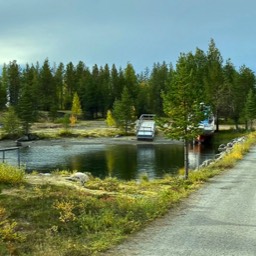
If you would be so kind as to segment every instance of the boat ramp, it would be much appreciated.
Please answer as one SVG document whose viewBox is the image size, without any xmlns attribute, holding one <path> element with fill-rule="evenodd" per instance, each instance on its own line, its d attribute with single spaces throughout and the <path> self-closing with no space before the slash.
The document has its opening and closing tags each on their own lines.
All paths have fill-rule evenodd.
<svg viewBox="0 0 256 256">
<path fill-rule="evenodd" d="M 153 114 L 142 114 L 136 123 L 136 132 L 137 140 L 154 140 L 156 127 L 154 117 L 155 119 L 155 115 Z"/>
</svg>

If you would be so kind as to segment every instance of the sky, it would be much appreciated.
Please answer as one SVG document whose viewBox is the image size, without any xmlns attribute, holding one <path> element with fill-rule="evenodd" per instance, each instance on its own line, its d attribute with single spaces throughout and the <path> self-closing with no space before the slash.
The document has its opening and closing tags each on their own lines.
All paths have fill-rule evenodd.
<svg viewBox="0 0 256 256">
<path fill-rule="evenodd" d="M 0 0 L 0 65 L 15 60 L 21 65 L 27 64 L 43 63 L 47 57 L 50 63 L 67 63 L 71 62 L 75 65 L 80 61 L 84 62 L 87 67 L 91 67 L 95 64 L 101 66 L 114 64 L 118 67 L 124 68 L 130 62 L 138 73 L 142 72 L 147 68 L 151 69 L 154 63 L 163 62 L 175 64 L 181 53 L 195 52 L 197 47 L 207 53 L 210 39 L 213 39 L 224 60 L 230 59 L 237 70 L 244 64 L 255 72 L 256 68 L 256 0 L 250 0 L 105 0 Z"/>
</svg>

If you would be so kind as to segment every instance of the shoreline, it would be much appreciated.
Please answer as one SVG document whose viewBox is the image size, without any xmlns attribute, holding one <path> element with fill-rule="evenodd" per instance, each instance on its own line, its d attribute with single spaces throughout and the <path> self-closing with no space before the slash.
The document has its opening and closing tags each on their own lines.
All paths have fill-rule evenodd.
<svg viewBox="0 0 256 256">
<path fill-rule="evenodd" d="M 64 145 L 67 144 L 71 145 L 86 144 L 136 144 L 134 145 L 141 144 L 178 144 L 182 143 L 181 141 L 177 141 L 159 136 L 156 136 L 154 140 L 152 141 L 141 140 L 137 140 L 135 136 L 123 136 L 115 138 L 111 137 L 88 138 L 70 138 L 66 137 L 53 139 L 42 139 L 27 141 L 21 141 L 21 145 L 18 147 L 39 146 Z M 0 140 L 0 149 L 2 149 L 12 147 L 17 147 L 17 144 L 15 140 Z"/>
</svg>

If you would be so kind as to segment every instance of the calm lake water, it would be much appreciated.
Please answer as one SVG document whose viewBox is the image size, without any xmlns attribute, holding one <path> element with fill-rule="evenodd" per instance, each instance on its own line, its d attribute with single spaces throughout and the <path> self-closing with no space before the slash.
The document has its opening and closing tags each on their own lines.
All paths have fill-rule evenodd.
<svg viewBox="0 0 256 256">
<path fill-rule="evenodd" d="M 149 178 L 162 177 L 165 173 L 177 174 L 179 168 L 184 167 L 184 150 L 182 144 L 155 144 L 151 143 L 129 144 L 85 144 L 46 145 L 42 145 L 20 148 L 20 155 L 21 163 L 26 166 L 27 171 L 36 170 L 40 172 L 50 172 L 57 169 L 62 170 L 76 170 L 82 172 L 91 172 L 94 176 L 102 178 L 110 175 L 124 180 L 136 179 L 142 174 L 147 173 Z M 190 147 L 189 158 L 191 168 L 197 168 L 205 159 L 213 158 L 216 152 L 213 146 L 209 145 L 196 145 Z M 13 162 L 17 161 L 17 155 L 13 152 L 6 152 L 6 162 Z"/>
</svg>

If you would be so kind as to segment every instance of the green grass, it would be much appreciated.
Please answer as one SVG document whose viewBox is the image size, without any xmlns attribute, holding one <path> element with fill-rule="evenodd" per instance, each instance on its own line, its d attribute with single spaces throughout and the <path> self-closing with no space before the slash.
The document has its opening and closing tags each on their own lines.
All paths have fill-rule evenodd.
<svg viewBox="0 0 256 256">
<path fill-rule="evenodd" d="M 178 202 L 197 189 L 210 178 L 235 165 L 256 141 L 256 133 L 251 133 L 247 138 L 245 143 L 237 145 L 234 149 L 221 160 L 210 166 L 190 173 L 188 181 L 178 177 L 174 177 L 167 175 L 161 179 L 150 180 L 143 175 L 139 181 L 124 182 L 114 178 L 103 179 L 95 178 L 86 183 L 86 188 L 47 184 L 34 184 L 26 182 L 23 171 L 15 168 L 10 172 L 11 167 L 6 165 L 2 166 L 0 174 L 0 186 L 2 190 L 0 196 L 1 203 L 0 208 L 0 255 L 41 256 L 45 255 L 58 256 L 74 256 L 95 255 L 108 249 L 142 228 L 153 220 L 165 214 L 171 208 L 176 206 Z M 60 171 L 58 175 L 63 175 Z"/>
<path fill-rule="evenodd" d="M 232 139 L 241 137 L 249 134 L 250 133 L 245 131 L 227 130 L 221 130 L 223 131 L 215 132 L 213 140 L 214 144 L 218 145 L 223 143 L 227 143 L 231 141 Z"/>
<path fill-rule="evenodd" d="M 17 255 L 42 255 L 42 247 L 44 253 L 47 251 L 49 255 L 92 255 L 99 251 L 105 250 L 125 238 L 130 234 L 138 230 L 151 220 L 166 213 L 169 208 L 181 198 L 187 196 L 190 190 L 194 190 L 194 184 L 186 181 L 181 181 L 187 186 L 181 185 L 180 181 L 169 177 L 160 181 L 150 182 L 143 182 L 139 185 L 134 182 L 121 182 L 115 179 L 109 178 L 105 180 L 95 179 L 89 182 L 87 187 L 92 192 L 65 187 L 49 185 L 36 186 L 29 184 L 17 187 L 10 193 L 1 195 L 1 208 L 5 213 L 4 219 L 8 219 L 9 223 L 0 223 L 1 229 L 9 232 L 9 236 L 3 236 L 0 231 L 0 251 L 4 252 L 4 255 L 11 255 L 10 245 Z M 14 219 L 16 225 L 11 231 L 7 228 Z M 17 239 L 13 239 L 14 236 L 22 238 L 22 243 Z"/>
</svg>

